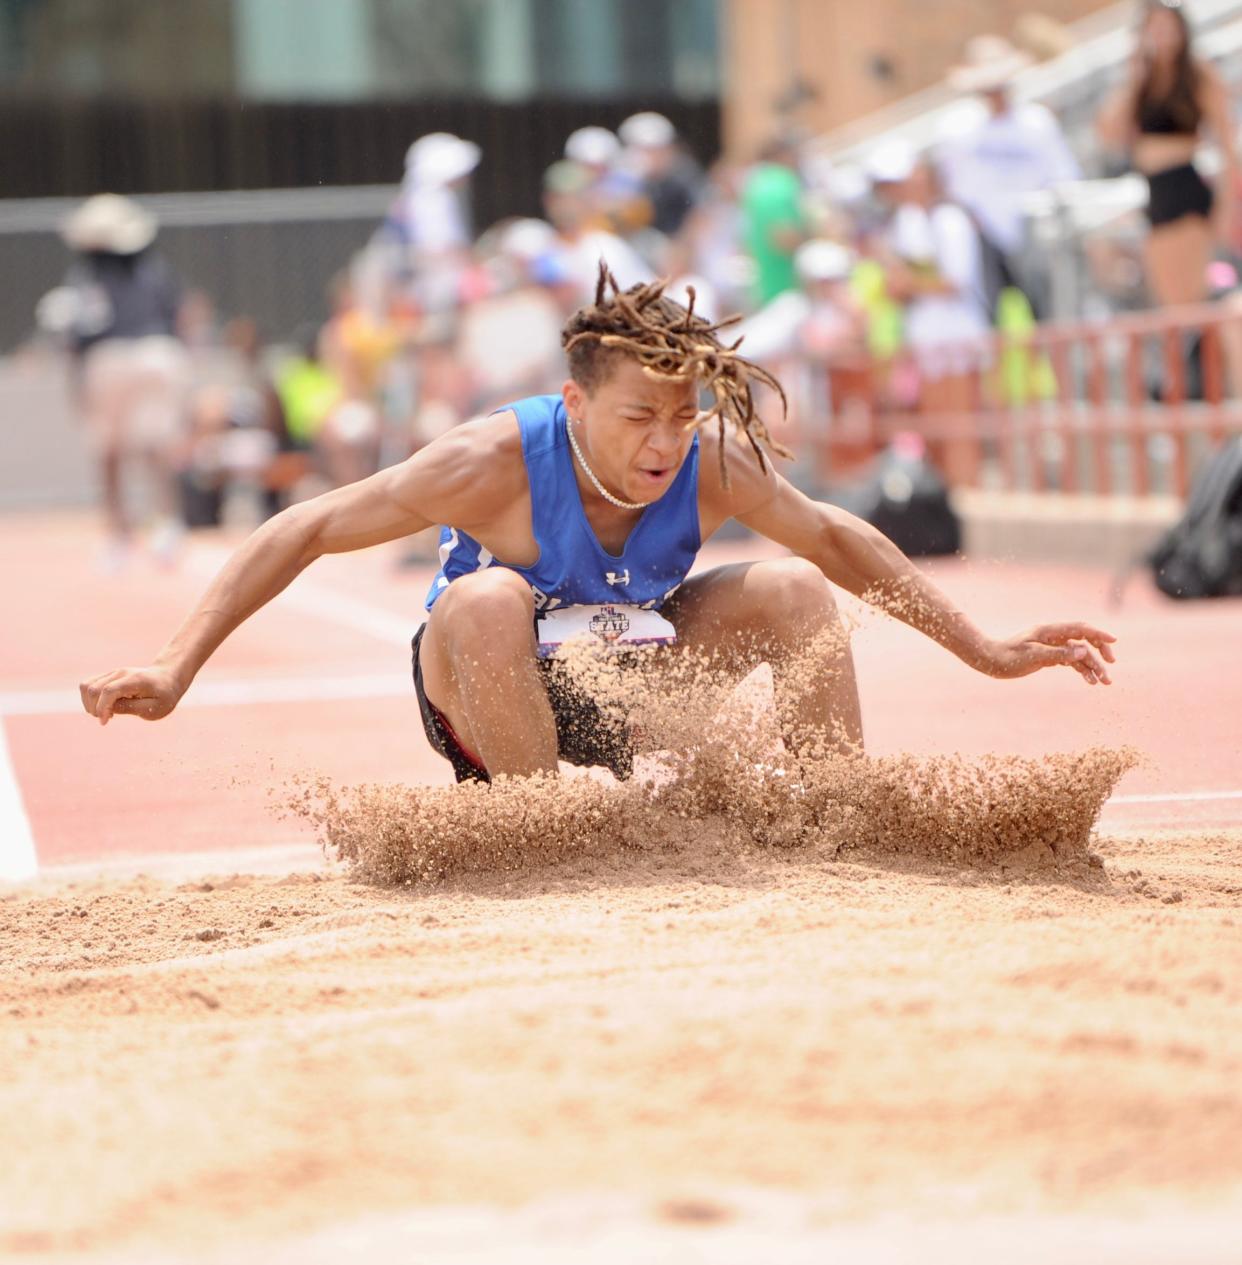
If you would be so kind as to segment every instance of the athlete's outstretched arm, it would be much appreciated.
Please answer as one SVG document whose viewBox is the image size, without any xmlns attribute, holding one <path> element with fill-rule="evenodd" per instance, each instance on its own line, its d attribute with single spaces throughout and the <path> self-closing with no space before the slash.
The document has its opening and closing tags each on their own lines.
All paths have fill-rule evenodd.
<svg viewBox="0 0 1242 1265">
<path fill-rule="evenodd" d="M 283 591 L 300 572 L 322 554 L 355 550 L 391 541 L 449 519 L 468 526 L 487 522 L 487 505 L 505 497 L 504 482 L 511 464 L 494 458 L 503 422 L 490 418 L 455 429 L 402 464 L 287 509 L 257 529 L 225 564 L 199 603 L 148 667 L 116 669 L 91 678 L 79 687 L 85 710 L 106 724 L 113 714 L 132 714 L 152 721 L 170 714 L 208 658 L 243 621 Z"/>
<path fill-rule="evenodd" d="M 1106 664 L 1115 662 L 1111 646 L 1116 638 L 1083 622 L 1048 624 L 1007 639 L 989 638 L 932 583 L 887 537 L 866 522 L 841 509 L 811 500 L 782 478 L 768 474 L 756 505 L 737 515 L 744 524 L 817 564 L 830 580 L 936 640 L 969 665 L 989 675 L 1008 678 L 1027 675 L 1044 667 L 1063 665 L 1075 668 L 1089 684 L 1110 683 Z M 752 494 L 760 488 L 751 474 Z"/>
</svg>

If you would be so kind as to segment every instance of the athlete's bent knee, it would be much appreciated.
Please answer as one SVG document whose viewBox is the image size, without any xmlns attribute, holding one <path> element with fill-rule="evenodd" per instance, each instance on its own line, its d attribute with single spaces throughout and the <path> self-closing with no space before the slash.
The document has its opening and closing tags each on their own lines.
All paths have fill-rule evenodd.
<svg viewBox="0 0 1242 1265">
<path fill-rule="evenodd" d="M 787 558 L 762 564 L 762 574 L 751 578 L 757 582 L 751 585 L 762 609 L 771 619 L 780 621 L 822 617 L 835 613 L 836 606 L 831 587 L 821 570 L 814 564 L 804 558 Z"/>
<path fill-rule="evenodd" d="M 529 585 L 513 571 L 497 567 L 462 577 L 452 582 L 433 608 L 433 615 L 438 613 L 448 641 L 454 646 L 461 647 L 484 641 L 493 643 L 509 634 L 524 640 L 533 636 L 534 600 Z"/>
</svg>

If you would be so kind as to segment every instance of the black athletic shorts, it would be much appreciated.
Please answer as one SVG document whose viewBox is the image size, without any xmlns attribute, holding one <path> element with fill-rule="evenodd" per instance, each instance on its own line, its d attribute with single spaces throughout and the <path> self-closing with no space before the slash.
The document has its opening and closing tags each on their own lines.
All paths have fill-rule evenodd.
<svg viewBox="0 0 1242 1265">
<path fill-rule="evenodd" d="M 539 660 L 539 670 L 551 704 L 556 725 L 559 758 L 571 764 L 582 766 L 603 766 L 621 780 L 631 777 L 633 761 L 631 736 L 626 726 L 604 715 L 593 699 L 575 686 L 559 663 L 551 659 Z M 469 780 L 489 782 L 490 778 L 478 756 L 464 747 L 445 718 L 427 698 L 420 663 L 420 647 L 425 625 L 418 630 L 412 641 L 412 667 L 414 684 L 426 735 L 432 747 L 451 763 L 458 783 Z"/>
<path fill-rule="evenodd" d="M 1150 224 L 1154 227 L 1170 223 L 1188 215 L 1206 218 L 1210 215 L 1214 199 L 1213 190 L 1204 180 L 1194 165 L 1188 163 L 1148 175 L 1149 197 L 1146 213 Z"/>
</svg>

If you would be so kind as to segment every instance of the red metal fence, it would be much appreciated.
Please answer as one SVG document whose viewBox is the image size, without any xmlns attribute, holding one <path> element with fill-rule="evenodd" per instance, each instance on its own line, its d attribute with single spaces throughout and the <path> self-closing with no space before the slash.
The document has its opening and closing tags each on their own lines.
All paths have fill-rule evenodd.
<svg viewBox="0 0 1242 1265">
<path fill-rule="evenodd" d="M 829 369 L 832 420 L 825 430 L 802 425 L 802 443 L 811 442 L 821 476 L 838 479 L 903 431 L 922 434 L 933 457 L 952 484 L 1001 490 L 1078 492 L 1111 495 L 1185 494 L 1197 463 L 1229 435 L 1242 429 L 1242 303 L 1221 302 L 1119 316 L 1106 322 L 1049 323 L 1020 338 L 996 336 L 981 345 L 953 348 L 958 362 L 974 366 L 963 373 L 923 373 L 912 391 L 902 386 L 921 371 L 911 359 L 838 365 Z"/>
</svg>

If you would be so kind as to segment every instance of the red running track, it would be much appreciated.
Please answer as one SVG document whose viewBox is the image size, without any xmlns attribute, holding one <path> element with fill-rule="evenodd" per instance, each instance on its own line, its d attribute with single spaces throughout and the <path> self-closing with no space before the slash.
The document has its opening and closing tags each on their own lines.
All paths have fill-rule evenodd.
<svg viewBox="0 0 1242 1265">
<path fill-rule="evenodd" d="M 195 539 L 178 570 L 166 572 L 141 559 L 120 575 L 106 576 L 94 566 L 97 544 L 93 523 L 82 515 L 22 516 L 0 520 L 0 566 L 7 598 L 0 666 L 0 874 L 12 871 L 23 816 L 40 867 L 201 852 L 235 853 L 309 840 L 305 826 L 272 813 L 281 786 L 295 773 L 323 774 L 337 781 L 448 782 L 448 767 L 425 744 L 410 683 L 408 640 L 420 620 L 430 568 L 399 569 L 394 547 L 322 560 L 226 643 L 173 716 L 155 725 L 123 717 L 103 728 L 78 709 L 77 681 L 109 668 L 146 662 L 192 605 L 228 546 L 219 536 Z M 1104 816 L 1109 828 L 1208 830 L 1242 825 L 1242 600 L 1175 605 L 1137 578 L 1121 611 L 1107 609 L 1107 576 L 1096 568 L 952 562 L 931 563 L 929 570 L 958 603 L 990 632 L 1015 633 L 1036 622 L 1074 618 L 1096 622 L 1119 637 L 1113 686 L 1088 688 L 1070 671 L 1050 671 L 1019 682 L 996 682 L 975 674 L 917 633 L 867 613 L 854 639 L 870 751 L 1038 754 L 1099 744 L 1133 744 L 1148 761 L 1127 776 Z M 704 565 L 774 551 L 759 542 L 708 546 Z"/>
</svg>

